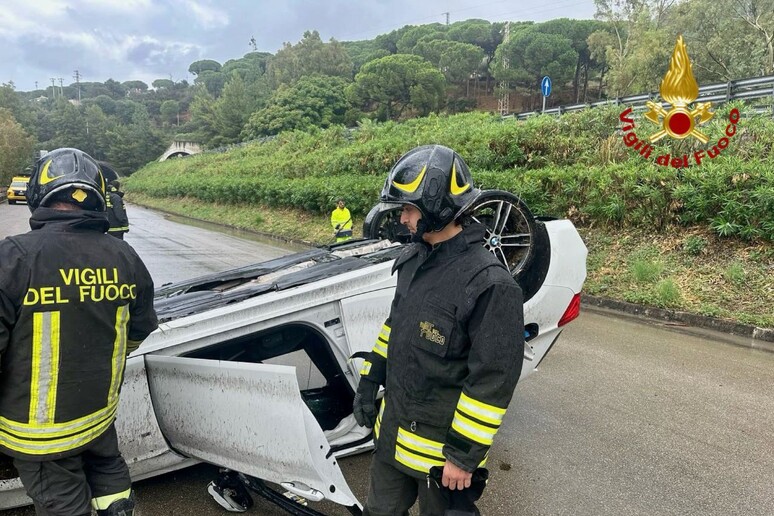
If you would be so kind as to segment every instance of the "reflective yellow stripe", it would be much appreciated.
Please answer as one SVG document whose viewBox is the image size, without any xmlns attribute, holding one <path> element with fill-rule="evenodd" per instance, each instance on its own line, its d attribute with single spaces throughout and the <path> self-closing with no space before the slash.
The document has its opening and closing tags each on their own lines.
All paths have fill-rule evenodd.
<svg viewBox="0 0 774 516">
<path fill-rule="evenodd" d="M 399 446 L 395 445 L 395 459 L 399 462 L 410 468 L 424 473 L 428 473 L 430 468 L 434 466 L 442 466 L 445 464 L 445 460 L 436 460 L 415 454 L 403 449 Z"/>
<path fill-rule="evenodd" d="M 129 319 L 129 304 L 117 308 L 116 315 L 114 348 L 111 363 L 111 384 L 108 393 L 107 403 L 110 405 L 117 402 L 125 365 L 125 360 L 127 349 L 127 327 Z"/>
<path fill-rule="evenodd" d="M 458 409 L 482 421 L 499 426 L 502 422 L 506 409 L 504 409 L 478 401 L 462 393 L 461 394 L 457 406 Z"/>
<path fill-rule="evenodd" d="M 359 373 L 362 376 L 367 376 L 370 372 L 371 366 L 372 368 L 372 364 L 371 362 L 366 360 L 363 364 Z"/>
<path fill-rule="evenodd" d="M 382 418 L 385 410 L 386 402 L 386 396 L 382 401 L 380 408 L 374 427 L 374 432 L 377 439 L 378 439 Z"/>
<path fill-rule="evenodd" d="M 461 414 L 459 411 L 455 411 L 455 415 L 452 424 L 452 428 L 467 438 L 484 445 L 490 446 L 498 429 L 485 426 L 475 422 Z"/>
<path fill-rule="evenodd" d="M 33 313 L 33 320 L 32 344 L 31 377 L 30 402 L 28 420 L 32 422 L 36 421 L 38 410 L 41 369 L 40 359 L 43 336 L 43 313 Z"/>
<path fill-rule="evenodd" d="M 46 420 L 46 424 L 52 424 L 55 420 L 60 362 L 60 311 L 51 312 L 51 365 L 50 378 L 48 388 L 47 402 L 48 408 Z"/>
<path fill-rule="evenodd" d="M 75 435 L 70 435 L 64 438 L 45 440 L 47 441 L 31 441 L 20 439 L 15 436 L 0 431 L 0 443 L 7 448 L 15 451 L 32 455 L 42 455 L 67 451 L 77 448 L 90 442 L 103 433 L 113 421 L 115 417 L 115 408 L 107 417 L 96 426 Z"/>
<path fill-rule="evenodd" d="M 381 338 L 378 338 L 374 346 L 372 351 L 376 353 L 386 359 L 388 351 L 388 347 L 387 343 L 382 341 Z"/>
<path fill-rule="evenodd" d="M 391 328 L 384 323 L 378 336 L 375 344 L 372 350 L 373 351 L 381 356 L 386 359 L 388 355 L 388 346 L 391 332 Z"/>
<path fill-rule="evenodd" d="M 109 228 L 108 232 L 129 231 L 129 227 L 128 226 L 124 226 L 122 227 L 113 227 Z"/>
<path fill-rule="evenodd" d="M 398 429 L 397 443 L 399 443 L 409 450 L 426 454 L 445 461 L 442 451 L 443 443 L 437 442 L 417 435 L 409 432 L 400 427 Z"/>
<path fill-rule="evenodd" d="M 43 426 L 32 423 L 23 423 L 0 417 L 0 432 L 4 432 L 21 437 L 39 438 L 41 439 L 68 436 L 76 433 L 97 424 L 116 410 L 117 403 L 114 404 L 77 419 Z"/>
<path fill-rule="evenodd" d="M 29 424 L 34 427 L 53 423 L 56 409 L 56 400 L 60 351 L 59 352 L 60 311 L 33 313 L 33 331 L 31 365 L 31 380 L 29 418 Z"/>
<path fill-rule="evenodd" d="M 96 510 L 105 510 L 115 501 L 123 499 L 128 499 L 131 494 L 131 488 L 125 491 L 111 495 L 101 496 L 103 497 L 93 498 L 91 501 L 92 508 Z"/>
</svg>

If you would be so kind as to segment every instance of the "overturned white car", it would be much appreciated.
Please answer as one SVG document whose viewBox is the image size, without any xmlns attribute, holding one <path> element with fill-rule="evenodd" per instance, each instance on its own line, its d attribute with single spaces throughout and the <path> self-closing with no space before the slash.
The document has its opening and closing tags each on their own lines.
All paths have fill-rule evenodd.
<svg viewBox="0 0 774 516">
<path fill-rule="evenodd" d="M 363 239 L 324 249 L 314 249 L 258 264 L 162 287 L 156 290 L 156 306 L 161 326 L 128 358 L 117 423 L 121 449 L 135 481 L 205 461 L 239 472 L 245 485 L 285 507 L 295 503 L 267 489 L 263 481 L 271 482 L 311 501 L 331 500 L 359 515 L 361 506 L 344 479 L 336 459 L 372 447 L 370 430 L 355 425 L 351 404 L 359 378 L 360 359 L 349 359 L 357 351 L 369 351 L 389 310 L 396 279 L 389 271 L 408 235 L 399 223 L 395 207 L 376 205 L 366 219 Z M 586 249 L 571 221 L 534 218 L 516 196 L 500 191 L 483 191 L 471 210 L 470 215 L 490 229 L 483 244 L 506 264 L 524 291 L 526 349 L 521 379 L 533 372 L 561 333 L 563 325 L 577 316 L 586 269 Z M 0 482 L 0 510 L 30 503 L 6 456 Z M 297 514 L 320 514 L 297 504 L 292 511 Z"/>
</svg>

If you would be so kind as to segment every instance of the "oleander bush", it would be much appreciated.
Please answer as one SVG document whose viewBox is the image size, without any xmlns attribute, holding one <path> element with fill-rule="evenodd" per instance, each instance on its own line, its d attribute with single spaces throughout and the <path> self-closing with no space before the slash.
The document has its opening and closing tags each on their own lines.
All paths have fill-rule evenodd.
<svg viewBox="0 0 774 516">
<path fill-rule="evenodd" d="M 469 164 L 479 187 L 503 189 L 519 194 L 535 213 L 570 218 L 578 224 L 641 227 L 664 231 L 671 225 L 706 225 L 720 236 L 774 241 L 774 121 L 769 117 L 746 114 L 744 104 L 732 103 L 718 108 L 712 121 L 700 127 L 713 143 L 723 136 L 731 109 L 738 109 L 743 115 L 727 148 L 715 159 L 704 158 L 701 165 L 678 169 L 649 162 L 624 144 L 619 117 L 622 107 L 594 108 L 556 118 L 543 115 L 523 121 L 505 120 L 491 114 L 477 113 L 419 118 L 400 123 L 364 122 L 354 130 L 334 126 L 325 130 L 285 132 L 271 139 L 243 144 L 221 153 L 209 153 L 147 165 L 126 181 L 126 189 L 154 197 L 190 197 L 204 201 L 302 208 L 315 213 L 328 213 L 336 197 L 344 195 L 352 213 L 362 217 L 377 200 L 387 172 L 402 153 L 420 144 L 441 143 L 457 150 Z M 652 155 L 690 156 L 701 147 L 691 138 L 679 141 L 665 138 L 653 147 Z M 637 137 L 648 138 L 659 126 L 637 120 Z"/>
</svg>

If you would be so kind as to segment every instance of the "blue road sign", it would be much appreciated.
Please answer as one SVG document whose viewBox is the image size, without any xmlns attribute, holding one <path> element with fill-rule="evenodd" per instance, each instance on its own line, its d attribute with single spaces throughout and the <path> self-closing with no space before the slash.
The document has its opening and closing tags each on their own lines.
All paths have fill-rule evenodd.
<svg viewBox="0 0 774 516">
<path fill-rule="evenodd" d="M 548 76 L 544 76 L 541 82 L 541 90 L 542 94 L 544 97 L 548 97 L 550 95 L 552 87 L 552 83 L 550 77 Z"/>
</svg>

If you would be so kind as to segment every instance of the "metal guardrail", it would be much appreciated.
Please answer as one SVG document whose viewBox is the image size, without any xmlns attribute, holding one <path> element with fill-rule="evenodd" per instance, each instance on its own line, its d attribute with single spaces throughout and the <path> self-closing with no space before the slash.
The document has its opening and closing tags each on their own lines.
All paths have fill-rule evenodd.
<svg viewBox="0 0 774 516">
<path fill-rule="evenodd" d="M 772 97 L 771 111 L 774 116 L 774 76 L 759 77 L 700 86 L 697 101 L 721 103 L 739 99 L 748 100 Z M 644 110 L 646 101 L 655 101 L 658 97 L 658 93 L 650 93 L 604 100 L 591 103 L 582 103 L 555 107 L 541 111 L 534 111 L 504 115 L 504 119 L 514 118 L 520 120 L 540 114 L 559 115 L 588 108 L 609 105 L 623 105 L 630 106 L 635 110 Z M 662 107 L 670 106 L 668 102 L 661 102 Z M 770 110 L 762 107 L 758 112 L 764 112 Z"/>
</svg>

